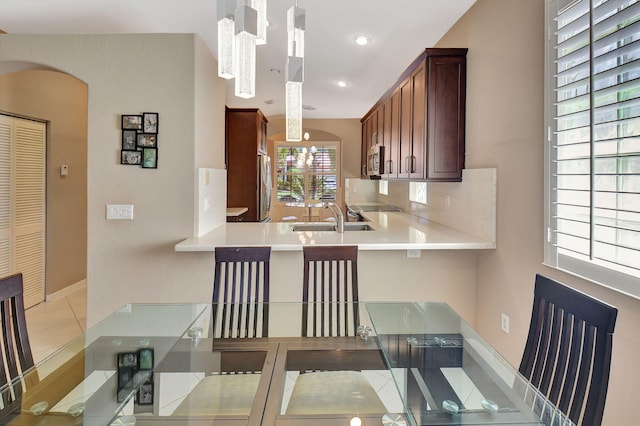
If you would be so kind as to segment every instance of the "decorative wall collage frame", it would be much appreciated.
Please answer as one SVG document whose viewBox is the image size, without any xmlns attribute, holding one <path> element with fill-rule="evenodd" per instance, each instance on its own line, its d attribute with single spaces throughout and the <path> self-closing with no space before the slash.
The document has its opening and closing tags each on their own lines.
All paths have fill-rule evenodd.
<svg viewBox="0 0 640 426">
<path fill-rule="evenodd" d="M 144 112 L 141 114 L 127 114 L 121 116 L 121 128 L 122 132 L 121 145 L 121 154 L 120 163 L 123 165 L 135 165 L 145 168 L 157 169 L 158 159 L 158 136 L 159 114 L 154 112 Z"/>
</svg>

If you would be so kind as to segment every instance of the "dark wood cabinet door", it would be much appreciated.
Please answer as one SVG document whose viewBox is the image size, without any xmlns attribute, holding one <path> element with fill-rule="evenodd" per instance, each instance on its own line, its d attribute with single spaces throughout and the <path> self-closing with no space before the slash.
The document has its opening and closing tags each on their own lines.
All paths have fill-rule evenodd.
<svg viewBox="0 0 640 426">
<path fill-rule="evenodd" d="M 376 140 L 372 144 L 377 144 L 384 145 L 384 104 L 381 104 L 377 109 L 376 115 L 377 117 L 377 121 Z"/>
<path fill-rule="evenodd" d="M 464 56 L 437 56 L 427 58 L 429 68 L 428 111 L 427 179 L 449 181 L 461 180 L 464 166 L 465 146 L 465 101 L 466 61 Z"/>
<path fill-rule="evenodd" d="M 409 164 L 409 178 L 414 179 L 424 179 L 425 175 L 426 124 L 425 95 L 426 75 L 425 64 L 423 63 L 411 73 L 412 97 L 412 112 L 411 119 L 412 131 L 411 158 Z"/>
<path fill-rule="evenodd" d="M 257 117 L 258 121 L 258 127 L 259 131 L 258 136 L 258 153 L 267 155 L 267 121 L 262 119 L 262 117 Z"/>
<path fill-rule="evenodd" d="M 367 164 L 367 157 L 371 139 L 371 117 L 368 117 L 362 124 L 361 154 L 361 177 L 366 178 L 368 173 Z"/>
<path fill-rule="evenodd" d="M 370 133 L 369 138 L 369 149 L 377 143 L 378 133 L 378 111 L 376 110 L 371 116 L 370 120 L 371 124 L 369 132 Z"/>
<path fill-rule="evenodd" d="M 390 97 L 391 101 L 391 121 L 390 126 L 391 128 L 390 141 L 389 166 L 389 177 L 397 178 L 401 172 L 402 162 L 400 155 L 400 90 L 395 90 Z"/>
<path fill-rule="evenodd" d="M 393 176 L 395 166 L 397 162 L 394 155 L 397 149 L 394 143 L 398 143 L 392 139 L 392 97 L 386 99 L 382 107 L 382 124 L 383 134 L 382 143 L 384 147 L 384 158 L 382 175 L 387 178 Z"/>
<path fill-rule="evenodd" d="M 399 163 L 398 178 L 409 178 L 411 169 L 412 143 L 412 115 L 411 111 L 412 103 L 411 82 L 410 78 L 406 78 L 399 86 L 399 122 L 400 126 L 399 131 Z"/>
</svg>

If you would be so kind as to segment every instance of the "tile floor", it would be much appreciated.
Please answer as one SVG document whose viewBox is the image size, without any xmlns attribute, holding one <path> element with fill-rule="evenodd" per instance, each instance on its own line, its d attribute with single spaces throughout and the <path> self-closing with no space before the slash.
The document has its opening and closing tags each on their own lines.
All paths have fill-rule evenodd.
<svg viewBox="0 0 640 426">
<path fill-rule="evenodd" d="M 83 333 L 86 329 L 86 285 L 67 294 L 42 303 L 27 309 L 26 313 L 27 327 L 31 346 L 35 362 L 38 363 L 52 353 Z"/>
</svg>

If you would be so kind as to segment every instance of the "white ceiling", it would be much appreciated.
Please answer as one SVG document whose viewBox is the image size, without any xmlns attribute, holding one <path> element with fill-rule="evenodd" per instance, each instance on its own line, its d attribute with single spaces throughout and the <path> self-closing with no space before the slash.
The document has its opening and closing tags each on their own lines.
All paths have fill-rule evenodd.
<svg viewBox="0 0 640 426">
<path fill-rule="evenodd" d="M 305 79 L 303 89 L 303 103 L 316 109 L 303 111 L 303 118 L 361 118 L 409 64 L 425 48 L 433 46 L 476 0 L 298 0 L 298 6 L 306 10 L 305 54 Z M 63 34 L 130 33 L 197 33 L 217 57 L 216 0 L 0 0 L 0 29 L 8 33 Z M 268 17 L 272 24 L 269 29 L 267 45 L 258 46 L 256 98 L 246 100 L 233 96 L 233 81 L 227 82 L 227 105 L 231 107 L 258 107 L 270 118 L 284 115 L 284 86 L 286 54 L 286 10 L 294 4 L 294 0 L 268 0 Z M 371 44 L 364 47 L 356 46 L 352 39 L 357 33 L 371 37 Z M 345 80 L 349 85 L 344 88 L 337 87 L 337 80 Z"/>
</svg>

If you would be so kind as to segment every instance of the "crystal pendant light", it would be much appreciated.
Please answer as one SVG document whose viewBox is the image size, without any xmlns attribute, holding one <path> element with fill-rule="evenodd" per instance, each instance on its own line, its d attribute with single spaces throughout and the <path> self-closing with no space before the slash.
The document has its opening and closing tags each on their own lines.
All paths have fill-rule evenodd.
<svg viewBox="0 0 640 426">
<path fill-rule="evenodd" d="M 297 7 L 297 1 L 295 6 L 291 7 L 287 13 L 288 51 L 286 74 L 286 141 L 302 141 L 302 87 L 304 79 L 304 46 L 305 14 L 304 10 Z"/>
<path fill-rule="evenodd" d="M 303 64 L 303 58 L 289 56 L 287 61 L 286 92 L 286 141 L 302 141 L 302 106 Z"/>
<path fill-rule="evenodd" d="M 267 0 L 251 0 L 251 7 L 257 11 L 257 34 L 256 45 L 263 45 L 267 43 Z"/>
<path fill-rule="evenodd" d="M 242 98 L 253 98 L 255 94 L 256 70 L 256 45 L 257 23 L 257 11 L 246 4 L 236 9 L 235 18 L 235 55 L 234 59 L 235 65 L 235 95 Z"/>
<path fill-rule="evenodd" d="M 234 55 L 235 33 L 234 10 L 235 12 L 235 0 L 218 0 L 217 5 L 217 9 L 218 51 L 218 74 L 221 78 L 230 79 L 234 77 Z"/>
</svg>

